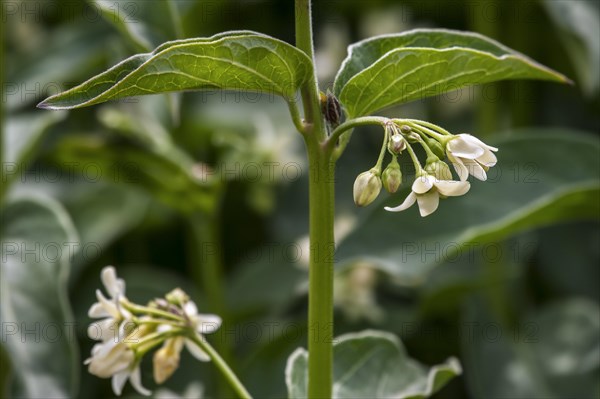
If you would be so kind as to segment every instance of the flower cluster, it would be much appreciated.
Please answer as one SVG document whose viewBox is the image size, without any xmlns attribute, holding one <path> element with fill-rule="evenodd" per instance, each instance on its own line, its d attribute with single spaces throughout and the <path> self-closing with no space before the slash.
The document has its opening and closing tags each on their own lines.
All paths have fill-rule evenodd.
<svg viewBox="0 0 600 399">
<path fill-rule="evenodd" d="M 391 119 L 384 122 L 385 136 L 380 155 L 376 165 L 368 171 L 360 174 L 355 181 L 353 193 L 355 203 L 359 206 L 367 206 L 375 200 L 383 187 L 390 193 L 396 193 L 402 182 L 402 173 L 397 158 L 406 150 L 415 168 L 415 179 L 412 184 L 412 190 L 403 202 L 397 207 L 384 207 L 388 211 L 395 212 L 405 210 L 417 202 L 421 216 L 425 217 L 438 210 L 439 200 L 452 196 L 459 196 L 469 192 L 470 184 L 467 180 L 469 175 L 483 181 L 487 179 L 487 171 L 496 164 L 497 159 L 494 153 L 499 149 L 489 146 L 470 134 L 453 135 L 440 127 L 427 122 L 409 119 Z M 421 145 L 427 157 L 424 167 L 411 146 L 416 144 Z M 392 160 L 382 173 L 382 165 L 387 151 L 392 156 Z M 450 168 L 444 160 L 446 158 L 454 168 L 459 180 L 454 180 Z"/>
<path fill-rule="evenodd" d="M 116 395 L 120 395 L 128 379 L 136 391 L 143 395 L 151 395 L 150 391 L 143 386 L 141 380 L 140 364 L 144 356 L 156 347 L 161 346 L 153 355 L 154 379 L 159 384 L 169 378 L 178 367 L 181 349 L 185 346 L 193 356 L 202 361 L 207 361 L 211 359 L 204 349 L 208 346 L 201 334 L 213 333 L 221 326 L 221 320 L 218 316 L 199 314 L 196 306 L 182 290 L 177 288 L 163 298 L 157 299 L 144 306 L 130 302 L 125 295 L 125 282 L 116 276 L 115 267 L 109 266 L 102 270 L 101 279 L 108 294 L 107 298 L 100 290 L 96 291 L 97 302 L 92 305 L 88 313 L 91 318 L 100 319 L 89 326 L 88 331 L 89 337 L 100 342 L 92 347 L 91 357 L 84 361 L 90 373 L 102 378 L 112 378 L 112 388 Z"/>
</svg>

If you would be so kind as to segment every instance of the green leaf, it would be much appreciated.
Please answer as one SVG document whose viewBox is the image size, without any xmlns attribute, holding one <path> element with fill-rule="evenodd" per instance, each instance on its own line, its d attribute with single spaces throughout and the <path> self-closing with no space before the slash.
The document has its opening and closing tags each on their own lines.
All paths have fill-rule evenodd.
<svg viewBox="0 0 600 399">
<path fill-rule="evenodd" d="M 134 145 L 125 145 L 121 142 L 113 142 L 104 137 L 94 137 L 79 135 L 63 139 L 56 147 L 53 157 L 59 160 L 59 164 L 72 165 L 71 172 L 83 173 L 86 165 L 92 164 L 102 171 L 102 176 L 114 182 L 140 187 L 153 196 L 159 201 L 184 213 L 191 212 L 201 209 L 212 209 L 214 198 L 214 193 L 209 178 L 202 176 L 200 172 L 208 170 L 205 164 L 194 165 L 191 161 L 180 156 L 181 152 L 170 154 L 152 152 Z"/>
<path fill-rule="evenodd" d="M 489 173 L 487 182 L 474 181 L 469 193 L 464 196 L 442 200 L 438 210 L 426 218 L 420 218 L 416 206 L 401 213 L 391 213 L 384 210 L 381 203 L 374 203 L 374 210 L 359 222 L 354 231 L 341 242 L 336 256 L 340 267 L 359 260 L 367 261 L 395 276 L 405 284 L 420 284 L 433 267 L 451 258 L 455 262 L 466 259 L 471 251 L 482 251 L 487 243 L 494 243 L 520 232 L 567 220 L 600 219 L 600 144 L 594 136 L 566 130 L 527 130 L 497 141 L 499 162 Z M 385 201 L 385 205 L 396 206 L 407 194 L 406 188 L 401 196 L 395 195 Z"/>
<path fill-rule="evenodd" d="M 562 42 L 579 78 L 578 86 L 581 86 L 586 95 L 591 96 L 596 94 L 600 89 L 600 76 L 597 72 L 600 68 L 600 47 L 597 39 L 600 35 L 600 9 L 597 1 L 545 0 L 540 2 L 559 29 L 558 39 Z"/>
<path fill-rule="evenodd" d="M 399 339 L 390 333 L 369 330 L 358 333 L 346 334 L 337 338 L 334 344 L 334 375 L 333 398 L 375 398 L 391 397 L 399 399 L 417 399 L 429 397 L 440 389 L 450 380 L 462 372 L 459 362 L 454 358 L 449 358 L 445 364 L 435 366 L 429 369 L 408 357 Z M 307 398 L 308 352 L 300 347 L 290 356 L 286 369 L 286 381 L 288 388 L 289 399 Z"/>
<path fill-rule="evenodd" d="M 2 185 L 6 187 L 16 178 L 21 177 L 23 172 L 27 167 L 33 156 L 45 133 L 56 123 L 65 118 L 65 113 L 44 114 L 36 113 L 30 113 L 22 115 L 7 118 L 4 132 L 6 133 L 2 136 L 2 159 L 5 161 L 2 169 Z"/>
<path fill-rule="evenodd" d="M 71 109 L 132 96 L 189 90 L 214 89 L 239 90 L 272 93 L 291 98 L 311 73 L 312 68 L 310 60 L 303 52 L 284 42 L 262 34 L 248 31 L 232 31 L 206 38 L 199 38 L 168 42 L 160 46 L 151 53 L 134 55 L 99 75 L 70 90 L 48 98 L 38 105 L 40 108 L 55 109 Z"/>
<path fill-rule="evenodd" d="M 173 0 L 154 2 L 148 2 L 144 0 L 90 0 L 91 5 L 100 12 L 102 16 L 134 44 L 139 51 L 149 51 L 167 40 L 173 40 L 181 37 L 181 23 L 177 7 Z"/>
<path fill-rule="evenodd" d="M 2 211 L 2 273 L 0 281 L 2 342 L 11 359 L 14 378 L 11 397 L 76 397 L 80 368 L 75 327 L 67 295 L 67 282 L 70 270 L 70 250 L 79 239 L 71 220 L 60 204 L 49 198 L 39 197 L 22 197 L 10 201 Z"/>
<path fill-rule="evenodd" d="M 479 300 L 467 302 L 466 313 L 462 325 L 467 327 L 462 333 L 466 383 L 475 398 L 596 398 L 600 393 L 600 384 L 597 377 L 600 366 L 600 309 L 596 303 L 580 299 L 570 299 L 544 306 L 535 313 L 523 318 L 513 327 L 509 328 L 497 322 Z"/>
<path fill-rule="evenodd" d="M 379 36 L 359 42 L 349 47 L 349 53 L 335 79 L 334 90 L 350 117 L 366 115 L 390 106 L 439 94 L 475 84 L 479 84 L 508 79 L 541 79 L 566 83 L 570 81 L 566 77 L 491 39 L 475 33 L 436 29 L 419 29 L 400 34 Z"/>
</svg>

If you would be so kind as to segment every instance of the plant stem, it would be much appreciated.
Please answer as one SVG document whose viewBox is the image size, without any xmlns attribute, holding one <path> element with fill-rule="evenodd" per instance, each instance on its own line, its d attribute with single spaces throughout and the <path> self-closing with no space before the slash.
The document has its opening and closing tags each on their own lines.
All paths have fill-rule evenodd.
<svg viewBox="0 0 600 399">
<path fill-rule="evenodd" d="M 301 132 L 305 135 L 310 134 L 314 135 L 318 140 L 324 140 L 327 134 L 320 108 L 318 82 L 316 76 L 314 57 L 311 14 L 311 7 L 310 0 L 295 0 L 295 21 L 296 43 L 297 48 L 305 52 L 312 61 L 313 69 L 312 77 L 301 87 L 302 102 L 304 107 L 304 112 L 305 122 L 308 126 Z"/>
<path fill-rule="evenodd" d="M 208 354 L 212 361 L 228 382 L 231 387 L 240 398 L 251 399 L 251 396 L 244 386 L 239 380 L 232 370 L 230 369 L 228 365 L 213 347 L 204 339 L 195 334 L 193 334 L 188 337 L 197 344 L 202 350 Z"/>
<path fill-rule="evenodd" d="M 309 170 L 309 231 L 310 245 L 309 268 L 309 286 L 308 345 L 309 354 L 308 365 L 308 397 L 312 399 L 331 399 L 333 374 L 333 271 L 334 241 L 333 227 L 334 217 L 334 177 L 335 163 L 332 159 L 332 152 L 328 145 L 326 127 L 321 112 L 318 94 L 318 81 L 313 67 L 313 76 L 301 87 L 301 92 L 305 118 L 303 134 L 308 152 Z M 314 67 L 314 59 L 310 0 L 295 0 L 296 46 L 310 57 Z"/>
<path fill-rule="evenodd" d="M 335 244 L 333 231 L 334 215 L 334 173 L 335 165 L 330 158 L 330 152 L 325 150 L 321 145 L 314 145 L 307 141 L 308 156 L 310 168 L 309 184 L 310 244 L 309 277 L 309 296 L 308 347 L 309 351 L 308 368 L 308 397 L 318 399 L 331 397 L 333 374 L 333 287 L 334 265 L 333 261 Z"/>
<path fill-rule="evenodd" d="M 389 119 L 384 117 L 374 116 L 369 116 L 365 117 L 361 117 L 348 120 L 343 123 L 334 129 L 326 144 L 329 150 L 333 150 L 338 140 L 344 132 L 359 126 L 370 125 L 384 125 Z"/>
<path fill-rule="evenodd" d="M 189 218 L 192 236 L 190 242 L 194 254 L 191 264 L 191 272 L 197 287 L 205 293 L 207 301 L 207 310 L 218 315 L 226 322 L 230 320 L 225 302 L 222 252 L 223 248 L 219 227 L 219 205 L 221 201 L 221 193 L 215 193 L 216 200 L 210 212 L 198 211 L 191 214 Z M 222 334 L 216 341 L 215 345 L 223 357 L 229 364 L 233 364 L 232 347 Z M 219 388 L 220 397 L 226 396 L 230 393 L 227 386 L 220 381 Z"/>
</svg>

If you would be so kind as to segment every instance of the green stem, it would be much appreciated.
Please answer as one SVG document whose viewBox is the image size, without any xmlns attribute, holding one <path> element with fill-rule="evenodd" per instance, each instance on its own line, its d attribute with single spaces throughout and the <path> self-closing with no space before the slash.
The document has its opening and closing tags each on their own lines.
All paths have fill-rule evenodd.
<svg viewBox="0 0 600 399">
<path fill-rule="evenodd" d="M 304 109 L 304 114 L 306 126 L 301 132 L 306 135 L 311 134 L 316 135 L 317 140 L 324 140 L 327 135 L 323 118 L 320 107 L 318 82 L 315 69 L 311 14 L 311 5 L 310 0 L 295 0 L 295 19 L 296 47 L 305 52 L 312 61 L 313 69 L 313 73 L 306 83 L 304 83 L 300 90 Z"/>
<path fill-rule="evenodd" d="M 309 201 L 310 225 L 309 229 L 310 243 L 309 278 L 309 316 L 308 347 L 309 351 L 308 392 L 308 398 L 331 398 L 333 375 L 333 296 L 334 266 L 333 261 L 335 244 L 333 231 L 334 215 L 334 173 L 335 165 L 330 158 L 330 152 L 324 150 L 323 146 L 307 143 L 309 163 L 310 167 L 309 186 Z"/>
<path fill-rule="evenodd" d="M 244 386 L 239 380 L 232 370 L 230 369 L 228 365 L 218 353 L 206 340 L 201 338 L 196 334 L 192 334 L 188 337 L 195 343 L 210 357 L 212 361 L 228 382 L 231 387 L 240 398 L 251 399 L 251 396 Z"/>
<path fill-rule="evenodd" d="M 338 140 L 343 133 L 349 130 L 359 126 L 370 125 L 384 125 L 389 119 L 384 117 L 372 116 L 366 117 L 361 117 L 348 120 L 336 127 L 327 141 L 326 146 L 328 150 L 334 150 Z"/>
<path fill-rule="evenodd" d="M 308 365 L 308 397 L 312 399 L 330 399 L 332 392 L 333 370 L 333 278 L 334 235 L 333 231 L 334 213 L 334 173 L 335 163 L 332 159 L 332 150 L 328 144 L 326 127 L 321 113 L 316 72 L 313 68 L 313 75 L 301 88 L 305 119 L 305 128 L 303 132 L 308 154 L 309 166 L 309 232 L 310 244 L 309 267 L 309 286 L 308 345 L 309 354 Z M 296 46 L 308 55 L 314 63 L 310 0 L 295 0 Z"/>
<path fill-rule="evenodd" d="M 213 208 L 210 212 L 200 212 L 192 213 L 189 217 L 192 236 L 191 244 L 195 254 L 190 268 L 197 287 L 201 288 L 207 299 L 207 310 L 218 315 L 225 321 L 230 320 L 227 307 L 225 301 L 222 251 L 223 249 L 219 226 L 219 205 L 221 201 L 219 192 L 214 194 L 216 198 Z M 226 361 L 231 364 L 233 363 L 232 347 L 224 337 L 220 336 L 215 345 Z M 228 390 L 227 385 L 219 385 L 220 396 L 228 396 Z"/>
<path fill-rule="evenodd" d="M 379 157 L 375 167 L 374 167 L 378 172 L 379 175 L 381 173 L 382 165 L 384 159 L 387 151 L 387 145 L 389 138 L 389 129 L 387 128 L 385 129 L 384 130 L 384 136 L 383 143 L 381 148 Z"/>
</svg>

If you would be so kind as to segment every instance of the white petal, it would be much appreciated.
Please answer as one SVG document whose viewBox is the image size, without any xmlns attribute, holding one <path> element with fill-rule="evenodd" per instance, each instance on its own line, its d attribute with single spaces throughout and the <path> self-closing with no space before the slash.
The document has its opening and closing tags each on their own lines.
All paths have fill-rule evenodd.
<svg viewBox="0 0 600 399">
<path fill-rule="evenodd" d="M 114 302 L 110 301 L 106 298 L 104 296 L 100 290 L 96 290 L 96 296 L 98 300 L 98 301 L 104 309 L 108 312 L 110 316 L 117 319 L 121 317 L 121 314 L 117 306 Z"/>
<path fill-rule="evenodd" d="M 477 158 L 476 160 L 483 165 L 488 167 L 492 167 L 496 165 L 497 161 L 497 157 L 490 151 L 486 149 L 486 150 L 483 155 Z"/>
<path fill-rule="evenodd" d="M 436 179 L 434 177 L 427 174 L 422 175 L 416 178 L 412 185 L 412 191 L 418 194 L 422 194 L 427 192 L 433 187 L 433 183 Z"/>
<path fill-rule="evenodd" d="M 122 392 L 124 385 L 127 380 L 129 376 L 129 370 L 125 370 L 120 372 L 113 375 L 111 383 L 112 385 L 113 392 L 118 396 L 120 396 Z"/>
<path fill-rule="evenodd" d="M 467 181 L 442 181 L 435 182 L 436 189 L 442 194 L 446 196 L 459 196 L 464 194 L 469 191 L 470 187 L 470 183 Z"/>
<path fill-rule="evenodd" d="M 93 304 L 92 305 L 88 312 L 88 316 L 91 318 L 103 318 L 111 316 L 111 315 L 105 308 L 101 303 L 97 302 Z"/>
<path fill-rule="evenodd" d="M 116 269 L 112 266 L 107 266 L 102 269 L 101 274 L 101 279 L 105 287 L 111 298 L 115 298 L 124 293 L 124 284 L 123 280 L 117 278 Z"/>
<path fill-rule="evenodd" d="M 117 326 L 115 320 L 112 318 L 107 318 L 100 321 L 95 322 L 89 325 L 87 331 L 88 337 L 95 340 L 100 340 L 105 342 L 112 339 L 116 341 L 117 337 Z"/>
<path fill-rule="evenodd" d="M 189 317 L 196 316 L 198 313 L 197 307 L 195 303 L 193 301 L 189 301 L 185 303 L 183 307 L 184 313 Z"/>
<path fill-rule="evenodd" d="M 447 153 L 448 158 L 450 162 L 453 166 L 455 170 L 461 181 L 466 181 L 468 177 L 469 173 L 469 171 L 460 158 L 455 158 L 451 153 Z"/>
<path fill-rule="evenodd" d="M 135 390 L 142 395 L 147 396 L 151 395 L 152 392 L 144 387 L 143 386 L 141 380 L 141 374 L 140 367 L 138 366 L 131 372 L 130 377 L 130 381 Z"/>
<path fill-rule="evenodd" d="M 498 151 L 498 148 L 493 147 L 486 144 L 475 136 L 468 134 L 465 133 L 457 135 L 460 136 L 466 141 L 467 141 L 473 145 L 476 145 L 481 147 L 482 148 L 496 152 Z"/>
<path fill-rule="evenodd" d="M 469 134 L 461 134 L 458 136 L 463 136 L 465 140 L 467 140 L 474 144 L 481 146 L 483 148 L 493 151 L 498 151 L 498 149 L 494 147 L 490 146 L 486 144 L 476 137 Z"/>
<path fill-rule="evenodd" d="M 466 160 L 464 160 L 465 164 L 465 165 L 469 171 L 470 174 L 479 180 L 484 181 L 488 180 L 487 179 L 487 175 L 485 171 L 481 165 L 476 161 Z"/>
<path fill-rule="evenodd" d="M 222 323 L 222 319 L 217 315 L 205 314 L 199 314 L 196 319 L 196 330 L 201 334 L 209 334 L 213 333 L 219 329 Z"/>
<path fill-rule="evenodd" d="M 185 345 L 189 352 L 197 359 L 201 361 L 207 362 L 210 361 L 210 357 L 196 344 L 191 340 L 189 339 L 185 339 Z M 204 339 L 203 337 L 199 337 L 199 339 Z"/>
<path fill-rule="evenodd" d="M 457 137 L 449 141 L 447 145 L 447 152 L 451 152 L 454 156 L 463 158 L 474 159 L 480 156 L 484 153 L 484 148 L 478 143 L 469 139 L 475 137 L 468 135 L 458 135 Z"/>
<path fill-rule="evenodd" d="M 424 217 L 429 215 L 434 212 L 438 208 L 439 202 L 439 195 L 437 191 L 433 190 L 431 192 L 421 195 L 417 196 L 417 200 L 421 216 Z"/>
<path fill-rule="evenodd" d="M 395 212 L 403 211 L 411 206 L 415 203 L 417 197 L 415 193 L 411 191 L 412 192 L 408 195 L 403 203 L 396 207 L 386 207 L 384 208 L 386 211 Z"/>
</svg>

